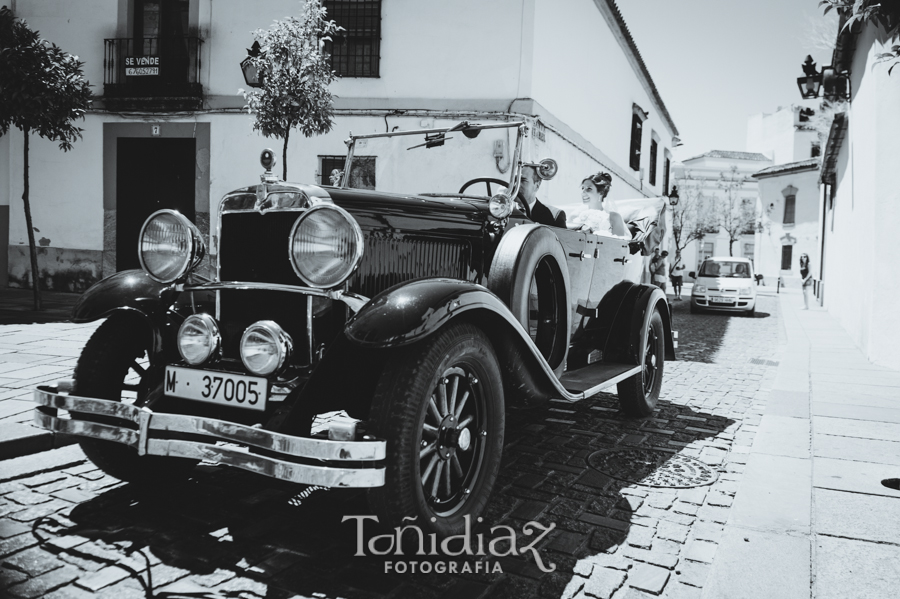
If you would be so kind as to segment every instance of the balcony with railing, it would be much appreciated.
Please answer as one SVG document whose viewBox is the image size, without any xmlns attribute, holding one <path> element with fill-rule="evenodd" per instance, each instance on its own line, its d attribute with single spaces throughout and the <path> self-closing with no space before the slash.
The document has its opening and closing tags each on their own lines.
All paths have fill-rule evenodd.
<svg viewBox="0 0 900 599">
<path fill-rule="evenodd" d="M 203 93 L 200 77 L 201 60 L 200 49 L 202 41 L 199 37 L 180 36 L 178 37 L 128 38 L 106 39 L 104 58 L 104 100 L 107 108 L 113 110 L 193 110 L 202 107 Z"/>
</svg>

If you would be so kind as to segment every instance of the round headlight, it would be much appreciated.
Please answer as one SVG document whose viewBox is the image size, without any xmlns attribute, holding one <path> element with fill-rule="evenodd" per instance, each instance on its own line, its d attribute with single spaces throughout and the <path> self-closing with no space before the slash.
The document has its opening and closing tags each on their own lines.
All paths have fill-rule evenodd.
<svg viewBox="0 0 900 599">
<path fill-rule="evenodd" d="M 253 374 L 264 376 L 275 373 L 281 369 L 290 357 L 293 345 L 290 337 L 275 321 L 266 320 L 255 323 L 246 329 L 242 336 L 240 344 L 240 353 L 243 364 Z"/>
<path fill-rule="evenodd" d="M 490 212 L 495 218 L 502 219 L 508 217 L 512 211 L 513 204 L 511 198 L 505 194 L 501 193 L 491 197 L 489 201 L 489 208 Z"/>
<path fill-rule="evenodd" d="M 330 288 L 341 284 L 354 272 L 362 256 L 363 248 L 363 237 L 360 227 L 353 217 L 340 207 L 329 205 L 320 205 L 312 208 L 299 217 L 291 231 L 289 247 L 290 260 L 296 274 L 309 286 L 319 288 Z"/>
<path fill-rule="evenodd" d="M 140 263 L 144 271 L 153 279 L 161 283 L 170 283 L 182 277 L 199 264 L 205 254 L 206 249 L 199 230 L 184 216 L 173 210 L 164 209 L 156 212 L 147 219 L 141 229 L 138 246 Z"/>
<path fill-rule="evenodd" d="M 183 323 L 179 329 L 177 337 L 178 350 L 182 357 L 188 364 L 197 365 L 204 363 L 212 356 L 218 352 L 221 345 L 221 339 L 218 327 L 214 319 L 208 314 L 202 313 L 189 316 Z"/>
</svg>

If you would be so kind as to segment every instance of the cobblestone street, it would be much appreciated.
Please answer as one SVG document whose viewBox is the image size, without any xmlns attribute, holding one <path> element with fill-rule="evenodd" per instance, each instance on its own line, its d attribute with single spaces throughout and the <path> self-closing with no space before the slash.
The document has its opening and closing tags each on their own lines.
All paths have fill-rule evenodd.
<svg viewBox="0 0 900 599">
<path fill-rule="evenodd" d="M 518 534 L 516 552 L 501 540 L 487 558 L 460 556 L 452 567 L 446 557 L 422 558 L 412 555 L 417 548 L 411 535 L 406 541 L 405 556 L 357 557 L 356 521 L 341 522 L 343 516 L 368 514 L 363 493 L 346 491 L 316 491 L 305 497 L 298 489 L 241 471 L 202 465 L 192 480 L 160 490 L 122 484 L 100 472 L 73 446 L 0 463 L 0 574 L 4 591 L 10 597 L 146 597 L 152 592 L 214 593 L 222 597 L 592 597 L 699 597 L 761 416 L 760 398 L 773 377 L 783 334 L 776 299 L 762 296 L 756 317 L 688 314 L 687 302 L 674 303 L 676 329 L 680 331 L 680 361 L 667 362 L 662 401 L 653 419 L 627 419 L 619 412 L 615 394 L 602 394 L 590 401 L 573 404 L 555 401 L 536 409 L 514 411 L 509 415 L 504 463 L 484 524 L 473 527 L 473 537 L 482 533 L 485 545 L 501 535 L 487 526 L 507 525 Z M 93 325 L 50 324 L 2 327 L 0 341 L 6 355 L 4 393 L 16 398 L 6 414 L 11 420 L 28 420 L 27 387 L 65 374 Z M 714 483 L 681 489 L 644 486 L 609 476 L 590 466 L 596 451 L 627 448 L 657 451 L 634 455 L 671 456 L 658 461 L 710 467 Z M 526 527 L 530 520 L 553 529 L 536 544 L 541 564 L 524 548 L 543 531 Z M 27 372 L 8 366 L 27 352 L 46 355 Z M 430 560 L 427 573 L 411 572 L 413 562 Z M 458 566 L 457 574 L 433 571 Z M 399 563 L 405 561 L 407 572 L 397 572 Z M 627 467 L 614 475 L 627 479 Z M 376 533 L 366 527 L 365 539 Z"/>
</svg>

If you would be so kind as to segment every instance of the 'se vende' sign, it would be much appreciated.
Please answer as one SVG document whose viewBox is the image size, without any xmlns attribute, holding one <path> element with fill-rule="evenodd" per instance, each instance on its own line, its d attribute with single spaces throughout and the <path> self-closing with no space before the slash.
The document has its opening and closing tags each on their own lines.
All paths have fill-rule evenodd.
<svg viewBox="0 0 900 599">
<path fill-rule="evenodd" d="M 125 63 L 126 67 L 125 72 L 126 76 L 136 76 L 159 75 L 159 56 L 146 56 L 132 57 L 130 56 L 125 58 Z"/>
</svg>

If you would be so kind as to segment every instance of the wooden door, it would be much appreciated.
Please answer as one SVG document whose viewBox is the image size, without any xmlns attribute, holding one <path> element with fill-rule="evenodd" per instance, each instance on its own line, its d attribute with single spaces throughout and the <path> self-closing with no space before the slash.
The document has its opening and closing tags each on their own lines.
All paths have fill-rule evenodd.
<svg viewBox="0 0 900 599">
<path fill-rule="evenodd" d="M 138 237 L 144 221 L 155 211 L 166 208 L 177 210 L 193 222 L 195 218 L 195 164 L 196 144 L 194 138 L 118 138 L 117 145 L 116 209 L 116 269 L 120 271 L 140 267 L 137 251 Z"/>
</svg>

